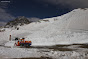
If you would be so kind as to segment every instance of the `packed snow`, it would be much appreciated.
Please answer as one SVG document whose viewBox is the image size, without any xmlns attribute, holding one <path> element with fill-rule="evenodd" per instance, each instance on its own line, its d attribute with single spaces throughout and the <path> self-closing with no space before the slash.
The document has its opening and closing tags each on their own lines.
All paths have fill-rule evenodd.
<svg viewBox="0 0 88 59">
<path fill-rule="evenodd" d="M 16 37 L 23 38 L 24 36 L 25 40 L 31 40 L 32 42 L 32 46 L 49 46 L 61 44 L 67 44 L 82 43 L 88 43 L 88 22 L 87 24 L 88 20 L 88 11 L 87 7 L 86 10 L 82 9 L 78 8 L 80 9 L 76 9 L 64 15 L 56 17 L 51 18 L 47 18 L 39 21 L 38 22 L 34 22 L 27 25 L 22 26 L 18 26 L 19 28 L 19 30 L 15 29 L 14 27 L 12 28 L 5 28 L 5 31 L 4 32 L 0 32 L 0 45 L 11 46 L 11 47 L 14 46 L 14 41 L 13 41 Z M 3 54 L 1 55 L 6 54 L 4 55 L 12 57 L 14 58 L 15 56 L 19 57 L 31 57 L 31 56 L 35 55 L 36 58 L 37 54 L 36 53 L 36 56 L 34 52 L 37 50 L 33 50 L 32 52 L 26 52 L 26 50 L 23 50 L 20 48 L 16 48 L 10 49 L 12 48 L 6 48 L 0 47 L 0 54 Z M 73 52 L 71 56 L 72 56 L 76 55 L 74 54 L 77 53 L 78 56 L 82 54 L 76 52 Z M 12 35 L 12 38 L 11 36 L 12 41 L 9 41 L 9 35 Z M 17 56 L 17 54 L 20 53 L 24 53 L 25 51 L 25 56 L 24 56 L 24 54 L 23 54 Z M 13 56 L 11 55 L 12 53 L 11 54 L 12 50 L 14 54 Z M 31 54 L 29 53 L 33 53 L 33 54 L 29 56 L 29 55 L 26 54 Z M 18 52 L 18 50 L 22 50 L 21 51 Z M 66 59 L 66 58 L 69 59 L 66 57 L 63 58 Z M 57 52 L 55 53 L 59 53 L 61 52 Z M 39 58 L 41 54 L 39 53 L 40 54 L 39 56 Z M 4 51 L 9 51 L 7 52 Z M 14 52 L 16 52 L 17 50 L 17 53 Z M 10 53 L 9 55 L 7 54 Z M 63 53 L 65 53 L 64 51 Z M 58 57 L 58 54 L 57 55 Z"/>
</svg>

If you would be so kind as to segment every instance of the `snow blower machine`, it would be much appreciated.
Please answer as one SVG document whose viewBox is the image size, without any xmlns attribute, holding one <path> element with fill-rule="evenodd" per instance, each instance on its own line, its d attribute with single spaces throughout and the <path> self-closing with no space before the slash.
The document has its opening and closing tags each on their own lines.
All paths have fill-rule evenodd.
<svg viewBox="0 0 88 59">
<path fill-rule="evenodd" d="M 22 46 L 26 47 L 27 45 L 27 47 L 31 46 L 32 42 L 30 41 L 26 41 L 25 38 L 19 39 L 20 38 L 15 38 L 15 46 Z"/>
</svg>

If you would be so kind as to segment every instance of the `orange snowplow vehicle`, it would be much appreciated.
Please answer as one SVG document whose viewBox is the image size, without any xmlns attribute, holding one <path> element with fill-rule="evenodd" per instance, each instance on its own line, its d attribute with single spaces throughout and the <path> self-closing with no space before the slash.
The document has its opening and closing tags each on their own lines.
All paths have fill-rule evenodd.
<svg viewBox="0 0 88 59">
<path fill-rule="evenodd" d="M 30 41 L 25 41 L 25 38 L 20 39 L 16 38 L 15 39 L 16 42 L 15 43 L 16 46 L 29 46 L 33 43 Z"/>
</svg>

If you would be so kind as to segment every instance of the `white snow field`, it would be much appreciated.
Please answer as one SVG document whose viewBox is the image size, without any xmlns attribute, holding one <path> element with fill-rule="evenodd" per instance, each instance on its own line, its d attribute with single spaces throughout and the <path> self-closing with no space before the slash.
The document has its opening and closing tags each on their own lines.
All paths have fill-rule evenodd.
<svg viewBox="0 0 88 59">
<path fill-rule="evenodd" d="M 0 32 L 0 45 L 1 45 L 5 44 L 5 46 L 9 46 L 13 47 L 14 45 L 14 41 L 9 41 L 9 35 L 12 35 L 11 39 L 13 40 L 15 37 L 19 37 L 20 38 L 25 37 L 26 40 L 31 40 L 32 42 L 32 46 L 49 46 L 61 44 L 72 44 L 77 43 L 79 44 L 88 43 L 88 22 L 87 24 L 88 20 L 88 8 L 83 9 L 79 8 L 80 9 L 76 9 L 64 15 L 56 17 L 51 18 L 47 18 L 39 21 L 38 22 L 34 22 L 27 25 L 22 26 L 18 26 L 19 28 L 19 30 L 17 30 L 13 28 L 5 28 L 5 31 L 4 32 Z M 39 57 L 43 54 L 42 53 L 38 53 L 34 52 L 39 50 L 37 49 L 38 50 L 34 49 L 29 49 L 28 51 L 21 48 L 10 48 L 0 47 L 0 54 L 3 55 L 7 56 L 8 57 L 14 58 L 18 57 L 16 58 L 27 57 Z M 83 52 L 78 53 L 73 51 L 71 52 L 63 52 L 57 51 L 56 53 L 54 50 L 54 54 L 55 56 L 53 57 L 59 56 L 58 53 L 61 54 L 66 53 L 68 55 L 69 53 L 73 53 L 70 55 L 68 56 L 70 57 L 67 57 L 67 56 L 63 58 L 61 56 L 61 59 L 67 59 L 65 58 L 69 59 L 68 58 L 70 59 L 71 58 L 70 56 L 77 56 L 77 54 L 80 58 L 80 56 Z M 51 53 L 50 55 L 52 55 Z"/>
<path fill-rule="evenodd" d="M 86 7 L 87 10 L 81 9 L 76 9 L 64 15 L 56 17 L 44 19 L 39 21 L 40 22 L 35 22 L 28 25 L 21 26 L 21 28 L 19 25 L 19 30 L 18 30 L 11 28 L 5 30 L 7 31 L 0 33 L 1 41 L 4 40 L 4 41 L 8 41 L 9 39 L 9 35 L 12 35 L 12 39 L 14 39 L 16 37 L 20 37 L 20 38 L 24 37 L 27 39 L 25 40 L 30 40 L 32 41 L 32 45 L 45 45 L 43 46 L 47 45 L 51 45 L 62 44 L 66 44 L 81 43 L 88 43 L 88 35 L 87 37 L 88 33 L 87 34 L 88 26 L 88 22 L 87 24 L 88 20 L 88 10 Z"/>
</svg>

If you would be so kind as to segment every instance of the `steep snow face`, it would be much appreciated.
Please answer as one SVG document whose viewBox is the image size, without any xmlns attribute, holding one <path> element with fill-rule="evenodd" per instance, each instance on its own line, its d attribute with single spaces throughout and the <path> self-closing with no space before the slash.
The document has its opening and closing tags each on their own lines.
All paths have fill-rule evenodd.
<svg viewBox="0 0 88 59">
<path fill-rule="evenodd" d="M 2 39 L 0 41 L 3 40 L 9 41 L 7 40 L 9 40 L 9 35 L 12 35 L 12 39 L 14 39 L 16 37 L 22 37 L 20 38 L 24 37 L 27 39 L 25 40 L 30 40 L 32 41 L 32 45 L 49 45 L 62 44 L 66 44 L 81 43 L 88 43 L 88 32 L 86 31 L 82 31 L 84 30 L 88 30 L 88 26 L 87 28 L 88 24 L 87 22 L 88 20 L 88 10 L 86 7 L 86 10 L 82 9 L 76 9 L 64 15 L 56 17 L 43 19 L 41 22 L 41 20 L 38 22 L 31 23 L 27 25 L 22 26 L 18 26 L 19 28 L 19 30 L 14 29 L 10 28 L 12 29 L 6 29 L 6 31 L 2 33 L 0 31 L 0 36 Z M 6 44 L 6 45 L 10 45 L 8 44 L 10 43 Z"/>
<path fill-rule="evenodd" d="M 55 22 L 53 23 L 60 26 L 59 27 L 63 28 L 61 29 L 65 29 L 68 30 L 66 29 L 79 30 L 88 30 L 88 22 L 87 24 L 88 20 L 88 11 L 87 7 L 84 11 L 84 9 L 76 9 L 66 14 L 61 16 L 60 18 L 61 18 L 59 22 L 59 20 Z"/>
<path fill-rule="evenodd" d="M 73 29 L 79 29 L 84 30 L 88 30 L 88 22 L 87 24 L 88 20 L 88 9 L 84 10 L 85 9 L 80 10 L 82 9 L 79 9 L 71 11 L 73 12 L 73 15 L 68 19 L 69 23 L 68 24 L 68 28 Z"/>
</svg>

